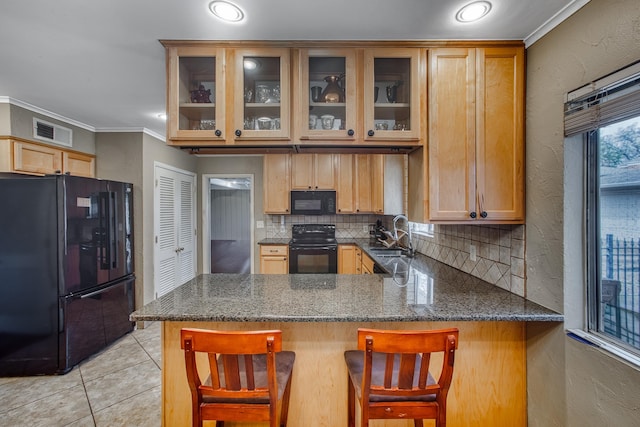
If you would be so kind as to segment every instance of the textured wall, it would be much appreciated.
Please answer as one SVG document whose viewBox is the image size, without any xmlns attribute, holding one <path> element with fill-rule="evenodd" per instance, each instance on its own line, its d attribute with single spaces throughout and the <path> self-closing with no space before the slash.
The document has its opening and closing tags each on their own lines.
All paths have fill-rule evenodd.
<svg viewBox="0 0 640 427">
<path fill-rule="evenodd" d="M 592 0 L 575 14 L 533 45 L 527 49 L 526 147 L 527 189 L 527 223 L 526 232 L 527 298 L 548 307 L 566 313 L 568 325 L 576 322 L 572 317 L 574 309 L 566 311 L 582 294 L 583 285 L 580 275 L 580 266 L 573 265 L 580 250 L 572 224 L 568 224 L 566 236 L 564 218 L 565 196 L 577 190 L 565 187 L 565 182 L 579 183 L 575 176 L 564 176 L 565 152 L 563 133 L 563 102 L 567 92 L 640 59 L 640 2 L 636 0 Z M 566 338 L 562 326 L 553 327 L 531 324 L 528 329 L 528 385 L 530 426 L 565 426 L 636 425 L 640 416 L 637 397 L 640 393 L 640 373 L 606 354 Z M 580 205 L 570 204 L 576 216 L 568 215 L 569 220 L 580 221 Z"/>
</svg>

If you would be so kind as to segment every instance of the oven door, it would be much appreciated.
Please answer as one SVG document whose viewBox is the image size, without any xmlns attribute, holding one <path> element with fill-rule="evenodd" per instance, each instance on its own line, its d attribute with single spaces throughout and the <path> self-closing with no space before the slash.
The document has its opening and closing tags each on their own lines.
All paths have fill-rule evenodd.
<svg viewBox="0 0 640 427">
<path fill-rule="evenodd" d="M 326 273 L 333 274 L 337 274 L 337 245 L 320 246 L 312 247 L 307 246 L 303 247 L 292 245 L 289 249 L 289 274 L 321 274 Z"/>
</svg>

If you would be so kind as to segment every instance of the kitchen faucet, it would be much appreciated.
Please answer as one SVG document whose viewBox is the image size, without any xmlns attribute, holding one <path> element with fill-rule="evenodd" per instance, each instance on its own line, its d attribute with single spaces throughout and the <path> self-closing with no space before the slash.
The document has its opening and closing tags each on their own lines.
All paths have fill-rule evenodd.
<svg viewBox="0 0 640 427">
<path fill-rule="evenodd" d="M 399 239 L 403 237 L 402 234 L 399 238 L 398 231 L 399 231 L 407 235 L 408 243 L 408 247 L 404 248 L 408 251 L 407 256 L 412 257 L 414 254 L 412 239 L 411 228 L 409 221 L 407 217 L 401 214 L 394 216 L 393 223 L 393 237 L 397 244 L 399 244 Z M 405 220 L 406 224 L 407 231 L 397 229 L 397 222 L 401 219 Z"/>
</svg>

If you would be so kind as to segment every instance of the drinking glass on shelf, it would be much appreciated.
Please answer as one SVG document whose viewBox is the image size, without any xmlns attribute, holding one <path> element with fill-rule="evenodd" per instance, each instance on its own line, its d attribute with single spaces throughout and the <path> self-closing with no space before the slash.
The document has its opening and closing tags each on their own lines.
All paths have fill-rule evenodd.
<svg viewBox="0 0 640 427">
<path fill-rule="evenodd" d="M 316 129 L 317 120 L 317 116 L 312 114 L 313 115 L 309 115 L 309 129 L 314 130 L 312 129 Z"/>
<path fill-rule="evenodd" d="M 245 88 L 244 91 L 244 95 L 245 103 L 249 103 L 252 101 L 253 97 L 253 90 L 250 88 Z"/>
<path fill-rule="evenodd" d="M 271 95 L 271 91 L 269 87 L 266 85 L 257 85 L 256 88 L 256 101 L 259 103 L 266 103 L 268 99 L 269 99 Z"/>
<path fill-rule="evenodd" d="M 332 115 L 322 115 L 321 118 L 322 129 L 327 130 L 329 130 L 333 128 L 334 122 L 335 117 Z"/>
<path fill-rule="evenodd" d="M 268 117 L 261 117 L 257 119 L 258 127 L 259 130 L 271 130 L 272 124 L 272 119 Z"/>
<path fill-rule="evenodd" d="M 246 117 L 244 121 L 244 129 L 247 130 L 254 130 L 255 128 L 255 118 L 253 117 Z"/>
</svg>

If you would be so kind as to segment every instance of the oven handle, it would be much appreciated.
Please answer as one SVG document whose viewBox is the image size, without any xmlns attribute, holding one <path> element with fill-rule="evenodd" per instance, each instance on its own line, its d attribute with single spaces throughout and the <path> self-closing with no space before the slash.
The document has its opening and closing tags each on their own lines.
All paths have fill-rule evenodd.
<svg viewBox="0 0 640 427">
<path fill-rule="evenodd" d="M 297 247 L 289 247 L 290 251 L 310 250 L 314 250 L 333 251 L 337 251 L 337 247 L 335 246 L 323 246 L 319 247 L 307 247 L 303 248 Z"/>
</svg>

